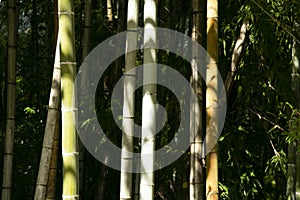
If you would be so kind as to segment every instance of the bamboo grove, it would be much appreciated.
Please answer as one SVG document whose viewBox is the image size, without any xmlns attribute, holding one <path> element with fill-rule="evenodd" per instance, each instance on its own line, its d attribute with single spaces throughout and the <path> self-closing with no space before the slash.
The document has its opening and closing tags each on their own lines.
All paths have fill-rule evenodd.
<svg viewBox="0 0 300 200">
<path fill-rule="evenodd" d="M 262 1 L 252 0 L 96 0 L 62 0 L 40 1 L 0 0 L 0 128 L 1 160 L 1 200 L 22 199 L 48 200 L 57 199 L 122 199 L 143 200 L 174 199 L 178 200 L 253 199 L 279 199 L 300 200 L 300 82 L 299 78 L 300 40 L 300 5 L 299 1 L 277 0 Z M 127 30 L 125 53 L 110 64 L 99 79 L 96 95 L 89 96 L 88 88 L 82 92 L 89 105 L 95 98 L 95 115 L 108 139 L 120 149 L 119 171 L 97 160 L 80 139 L 76 127 L 77 113 L 75 88 L 77 76 L 81 65 L 97 45 L 109 38 Z M 180 55 L 154 47 L 161 45 L 156 28 L 165 28 L 185 34 L 204 48 L 209 56 L 205 60 L 205 77 L 196 70 L 202 62 L 198 47 L 190 48 L 191 64 Z M 191 145 L 177 160 L 162 169 L 156 170 L 156 159 L 154 152 L 168 145 L 173 139 L 181 121 L 181 104 L 188 104 L 189 112 L 186 120 L 190 126 L 183 131 Z M 164 70 L 163 65 L 170 66 L 185 78 L 194 92 L 179 101 L 173 91 L 157 83 L 159 72 Z M 227 111 L 224 127 L 218 127 L 220 119 L 218 94 L 222 89 L 226 89 Z M 122 83 L 122 101 L 116 102 L 112 97 L 114 88 L 121 77 L 125 77 Z M 157 103 L 165 109 L 165 123 L 161 128 L 159 120 L 161 112 L 157 107 Z M 121 113 L 116 121 L 113 117 L 113 102 L 121 108 Z M 172 45 L 176 47 L 186 47 L 184 42 L 171 38 Z M 141 156 L 139 163 L 129 152 L 145 154 L 150 153 L 148 157 Z M 143 82 L 143 86 L 135 90 L 137 81 Z M 91 74 L 84 73 L 80 75 L 88 80 Z M 144 64 L 142 72 L 134 68 Z M 93 119 L 88 119 L 83 125 L 88 126 Z M 140 28 L 145 28 L 143 35 L 139 35 Z M 140 169 L 142 173 L 133 173 L 134 169 Z M 211 150 L 205 151 L 212 143 Z M 222 132 L 218 137 L 219 128 Z M 100 146 L 102 141 L 96 141 Z"/>
</svg>

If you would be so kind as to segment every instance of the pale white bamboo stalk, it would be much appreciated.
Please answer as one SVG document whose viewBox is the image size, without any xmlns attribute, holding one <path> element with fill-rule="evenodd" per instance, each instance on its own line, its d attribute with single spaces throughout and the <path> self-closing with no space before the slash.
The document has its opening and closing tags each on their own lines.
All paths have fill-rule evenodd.
<svg viewBox="0 0 300 200">
<path fill-rule="evenodd" d="M 108 21 L 111 21 L 109 22 L 113 21 L 113 17 L 112 4 L 112 0 L 107 0 L 107 17 Z"/>
<path fill-rule="evenodd" d="M 128 0 L 127 25 L 127 37 L 126 46 L 125 63 L 124 86 L 123 118 L 122 127 L 123 127 L 122 142 L 121 168 L 120 191 L 120 199 L 124 200 L 127 199 L 132 199 L 132 173 L 131 173 L 133 166 L 133 157 L 128 153 L 133 152 L 134 119 L 134 115 L 135 99 L 134 95 L 136 76 L 136 72 L 134 68 L 136 60 L 136 51 L 131 51 L 137 47 L 137 32 L 136 32 L 138 25 L 138 0 Z"/>
<path fill-rule="evenodd" d="M 157 78 L 156 49 L 154 48 L 156 44 L 156 30 L 155 30 L 157 22 L 156 15 L 156 0 L 145 0 L 144 9 L 144 24 L 145 28 L 144 37 L 144 65 L 146 64 L 143 69 L 143 87 L 142 110 L 142 130 L 141 153 L 141 171 L 147 171 L 141 174 L 140 181 L 140 200 L 149 200 L 154 199 L 154 166 L 155 162 L 154 157 L 155 145 L 156 123 L 156 100 L 157 90 L 156 86 Z M 153 156 L 145 156 L 145 154 L 149 154 L 149 152 Z"/>
</svg>

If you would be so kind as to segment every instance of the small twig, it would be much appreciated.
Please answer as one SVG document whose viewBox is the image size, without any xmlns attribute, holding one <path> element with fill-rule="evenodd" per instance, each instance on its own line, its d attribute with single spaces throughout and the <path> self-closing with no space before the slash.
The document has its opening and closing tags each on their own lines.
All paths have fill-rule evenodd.
<svg viewBox="0 0 300 200">
<path fill-rule="evenodd" d="M 270 134 L 267 134 L 271 145 L 274 152 L 276 156 L 280 157 L 280 155 L 276 149 L 269 135 Z"/>
<path fill-rule="evenodd" d="M 247 109 L 249 110 L 253 113 L 255 114 L 260 118 L 258 119 L 262 119 L 268 122 L 273 125 L 277 128 L 280 129 L 280 130 L 285 132 L 285 130 L 279 125 L 274 122 L 273 122 L 260 114 L 259 113 L 255 111 L 250 108 Z"/>
<path fill-rule="evenodd" d="M 285 130 L 282 128 L 277 124 L 271 121 L 265 117 L 261 116 L 261 114 L 259 114 L 259 113 L 255 111 L 250 108 L 248 108 L 248 109 L 259 117 L 259 119 L 262 119 L 268 122 L 273 125 L 277 128 L 278 128 L 283 131 Z M 270 143 L 275 155 L 279 157 L 280 157 L 280 155 L 278 151 L 276 149 L 267 131 L 267 129 L 265 125 L 266 124 L 263 124 L 264 128 L 266 131 L 266 133 L 268 137 Z"/>
</svg>

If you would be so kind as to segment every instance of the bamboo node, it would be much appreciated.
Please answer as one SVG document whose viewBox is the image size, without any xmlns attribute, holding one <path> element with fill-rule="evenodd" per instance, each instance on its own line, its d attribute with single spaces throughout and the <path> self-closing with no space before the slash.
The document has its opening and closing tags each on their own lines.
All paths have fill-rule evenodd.
<svg viewBox="0 0 300 200">
<path fill-rule="evenodd" d="M 65 14 L 74 15 L 74 12 L 70 11 L 58 11 L 58 14 Z"/>
<path fill-rule="evenodd" d="M 208 196 L 211 195 L 218 195 L 220 193 L 217 191 L 212 191 L 214 192 L 210 192 L 209 191 Z"/>
<path fill-rule="evenodd" d="M 16 81 L 7 81 L 7 84 L 12 85 L 16 85 Z"/>
<path fill-rule="evenodd" d="M 6 186 L 2 186 L 2 189 L 11 189 L 13 187 Z"/>
<path fill-rule="evenodd" d="M 74 111 L 78 111 L 78 109 L 76 108 L 63 108 L 62 106 L 61 111 L 63 112 Z"/>
<path fill-rule="evenodd" d="M 150 183 L 142 183 L 139 185 L 144 185 L 154 187 L 154 184 Z"/>
<path fill-rule="evenodd" d="M 78 63 L 74 62 L 66 61 L 61 61 L 60 63 L 61 65 L 65 64 L 66 66 L 66 64 L 75 65 Z"/>
<path fill-rule="evenodd" d="M 62 195 L 63 199 L 66 198 L 78 198 L 80 196 L 78 195 Z"/>
<path fill-rule="evenodd" d="M 134 74 L 124 73 L 123 76 L 128 77 L 136 77 L 136 75 Z"/>
<path fill-rule="evenodd" d="M 16 45 L 12 45 L 8 44 L 7 47 L 12 48 L 16 48 Z"/>
<path fill-rule="evenodd" d="M 291 76 L 294 77 L 299 77 L 299 73 L 291 73 Z"/>
<path fill-rule="evenodd" d="M 130 32 L 139 32 L 139 28 L 129 28 L 125 31 Z"/>
<path fill-rule="evenodd" d="M 55 65 L 54 69 L 61 70 L 61 68 L 60 67 L 56 67 Z M 58 66 L 59 66 L 59 65 L 58 64 Z"/>
<path fill-rule="evenodd" d="M 62 152 L 62 155 L 67 156 L 79 155 L 79 152 Z"/>
</svg>

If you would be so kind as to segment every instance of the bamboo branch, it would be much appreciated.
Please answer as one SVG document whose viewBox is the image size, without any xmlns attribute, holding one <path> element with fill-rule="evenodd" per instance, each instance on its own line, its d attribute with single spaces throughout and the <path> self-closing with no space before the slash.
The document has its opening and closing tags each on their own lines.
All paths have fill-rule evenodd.
<svg viewBox="0 0 300 200">
<path fill-rule="evenodd" d="M 231 90 L 231 89 L 233 85 L 233 81 L 236 75 L 237 69 L 240 62 L 240 59 L 245 42 L 246 37 L 249 26 L 249 22 L 247 21 L 243 23 L 240 30 L 240 34 L 239 37 L 236 42 L 234 48 L 231 59 L 231 69 L 226 78 L 225 83 L 226 92 L 229 97 Z"/>
</svg>

